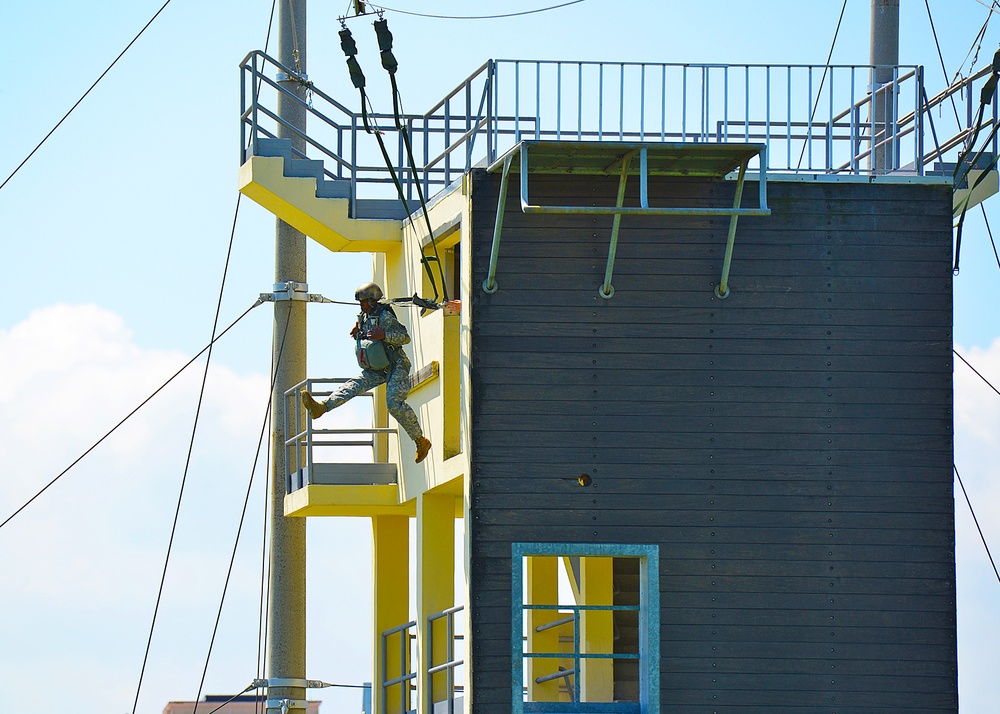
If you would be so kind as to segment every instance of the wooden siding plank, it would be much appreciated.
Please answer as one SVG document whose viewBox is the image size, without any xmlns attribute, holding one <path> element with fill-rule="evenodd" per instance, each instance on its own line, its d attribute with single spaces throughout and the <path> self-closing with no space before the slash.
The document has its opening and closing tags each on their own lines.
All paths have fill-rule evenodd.
<svg viewBox="0 0 1000 714">
<path fill-rule="evenodd" d="M 669 711 L 955 711 L 957 690 L 954 626 L 954 510 L 952 476 L 951 231 L 948 186 L 777 183 L 768 186 L 772 218 L 740 220 L 728 301 L 715 299 L 728 221 L 716 218 L 623 218 L 611 301 L 596 297 L 603 279 L 611 224 L 609 216 L 525 216 L 510 191 L 497 274 L 499 293 L 472 293 L 473 405 L 471 541 L 473 695 L 476 712 L 509 705 L 510 545 L 513 541 L 655 543 L 660 544 L 661 700 Z M 498 180 L 474 172 L 471 262 L 475 287 L 486 277 Z M 556 203 L 598 204 L 614 200 L 617 180 L 532 177 L 533 198 Z M 732 198 L 733 184 L 654 179 L 649 186 L 654 205 L 722 205 Z M 593 485 L 581 489 L 574 478 L 590 473 Z M 625 203 L 637 201 L 635 183 L 630 183 Z"/>
</svg>

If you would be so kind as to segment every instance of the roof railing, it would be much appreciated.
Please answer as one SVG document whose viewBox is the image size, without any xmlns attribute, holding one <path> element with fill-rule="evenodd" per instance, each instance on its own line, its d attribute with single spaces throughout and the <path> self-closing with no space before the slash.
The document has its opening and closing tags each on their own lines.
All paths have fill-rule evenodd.
<svg viewBox="0 0 1000 714">
<path fill-rule="evenodd" d="M 990 76 L 988 67 L 928 98 L 922 66 L 877 67 L 870 65 L 673 64 L 621 62 L 575 62 L 536 60 L 488 60 L 425 113 L 400 116 L 411 136 L 416 168 L 408 166 L 404 144 L 391 114 L 368 114 L 369 123 L 382 131 L 408 201 L 416 200 L 415 181 L 420 180 L 427 196 L 451 184 L 473 167 L 489 165 L 522 139 L 577 141 L 674 142 L 719 142 L 750 141 L 767 143 L 770 173 L 874 175 L 888 173 L 924 174 L 927 166 L 944 160 L 969 138 L 979 99 L 976 89 Z M 240 161 L 256 153 L 260 139 L 291 133 L 305 146 L 296 156 L 323 160 L 326 179 L 351 182 L 351 197 L 395 198 L 392 180 L 374 140 L 366 137 L 362 117 L 305 79 L 266 54 L 252 51 L 242 62 Z M 282 121 L 275 111 L 279 95 L 291 98 L 308 113 L 307 132 L 299 132 Z M 872 88 L 876 70 L 888 70 L 889 80 Z M 996 102 L 985 122 L 997 122 Z M 941 111 L 948 101 L 955 102 L 955 112 Z"/>
</svg>

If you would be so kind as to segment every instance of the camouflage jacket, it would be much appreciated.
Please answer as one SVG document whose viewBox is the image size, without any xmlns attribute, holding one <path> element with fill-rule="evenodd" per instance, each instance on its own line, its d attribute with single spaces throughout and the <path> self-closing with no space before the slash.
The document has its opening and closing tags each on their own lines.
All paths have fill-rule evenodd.
<svg viewBox="0 0 1000 714">
<path fill-rule="evenodd" d="M 411 342 L 407 330 L 397 319 L 391 306 L 380 304 L 374 315 L 368 315 L 362 312 L 358 317 L 359 328 L 363 331 L 367 331 L 376 325 L 382 328 L 385 332 L 384 343 L 390 362 L 394 365 L 401 363 L 409 370 L 410 364 L 402 346 Z"/>
</svg>

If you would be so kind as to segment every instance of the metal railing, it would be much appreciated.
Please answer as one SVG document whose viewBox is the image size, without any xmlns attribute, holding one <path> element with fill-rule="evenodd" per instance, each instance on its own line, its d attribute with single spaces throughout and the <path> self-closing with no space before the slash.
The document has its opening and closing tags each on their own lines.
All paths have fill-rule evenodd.
<svg viewBox="0 0 1000 714">
<path fill-rule="evenodd" d="M 475 166 L 490 165 L 522 139 L 651 142 L 766 142 L 770 172 L 868 174 L 903 171 L 922 176 L 928 164 L 941 160 L 969 137 L 981 86 L 991 72 L 988 67 L 928 99 L 922 66 L 877 67 L 869 65 L 733 65 L 491 60 L 483 64 L 426 113 L 399 116 L 412 138 L 416 171 L 408 166 L 404 145 L 391 114 L 369 114 L 370 122 L 382 128 L 408 201 L 416 196 L 414 181 L 420 180 L 428 197 Z M 327 179 L 350 182 L 353 196 L 362 188 L 373 197 L 394 197 L 390 177 L 374 139 L 366 136 L 362 117 L 306 81 L 309 99 L 300 98 L 277 76 L 297 77 L 294 71 L 261 52 L 251 52 L 242 63 L 241 161 L 256 152 L 261 139 L 274 138 L 280 131 L 297 135 L 305 147 L 297 156 L 323 159 Z M 290 98 L 309 113 L 307 135 L 284 124 L 275 111 L 279 94 Z M 872 87 L 876 71 L 889 79 Z M 941 106 L 958 97 L 954 113 Z M 987 123 L 997 120 L 996 102 Z"/>
<path fill-rule="evenodd" d="M 332 428 L 316 428 L 306 413 L 301 400 L 301 390 L 305 389 L 320 402 L 332 393 L 328 386 L 346 383 L 349 378 L 310 378 L 285 391 L 284 429 L 285 437 L 285 461 L 288 481 L 288 493 L 306 484 L 294 481 L 300 474 L 313 474 L 315 448 L 328 447 L 370 447 L 372 451 L 372 462 L 377 461 L 378 435 L 399 434 L 396 428 L 382 427 Z M 374 399 L 373 392 L 366 392 L 357 396 Z M 367 439 L 342 438 L 368 434 Z"/>
<path fill-rule="evenodd" d="M 416 661 L 413 651 L 413 646 L 416 640 L 416 635 L 412 632 L 416 627 L 416 621 L 410 621 L 381 633 L 381 647 L 380 680 L 382 693 L 381 697 L 380 714 L 391 714 L 388 707 L 389 693 L 393 687 L 400 687 L 399 706 L 398 714 L 406 714 L 410 709 L 410 693 L 418 676 L 411 668 L 411 664 Z M 395 635 L 399 640 L 399 673 L 393 673 L 391 679 L 388 669 L 388 650 L 390 639 Z"/>
<path fill-rule="evenodd" d="M 606 653 L 582 652 L 580 635 L 581 631 L 580 622 L 581 613 L 585 611 L 640 611 L 640 605 L 612 605 L 608 606 L 588 605 L 555 605 L 523 604 L 523 610 L 569 611 L 571 615 L 535 627 L 537 633 L 551 628 L 569 624 L 573 625 L 572 648 L 571 652 L 523 652 L 523 657 L 531 659 L 571 659 L 574 667 L 535 678 L 536 684 L 557 679 L 564 679 L 571 701 L 581 702 L 581 686 L 580 682 L 581 664 L 583 660 L 618 659 L 640 660 L 640 652 L 630 653 Z"/>
<path fill-rule="evenodd" d="M 427 711 L 434 712 L 434 676 L 443 673 L 446 681 L 445 691 L 446 695 L 445 708 L 447 714 L 455 714 L 456 693 L 464 690 L 464 686 L 456 683 L 456 670 L 464 664 L 464 658 L 456 657 L 455 642 L 465 640 L 462 635 L 456 634 L 455 615 L 463 611 L 464 606 L 456 606 L 427 617 L 427 648 L 430 658 L 426 672 L 425 687 Z M 434 648 L 434 622 L 444 621 L 445 625 L 446 650 L 445 659 L 442 663 L 435 663 L 433 658 Z"/>
</svg>

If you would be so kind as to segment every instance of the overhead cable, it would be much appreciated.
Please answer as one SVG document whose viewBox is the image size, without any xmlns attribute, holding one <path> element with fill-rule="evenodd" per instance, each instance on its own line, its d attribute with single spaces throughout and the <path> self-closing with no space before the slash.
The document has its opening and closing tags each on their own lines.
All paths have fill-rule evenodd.
<svg viewBox="0 0 1000 714">
<path fill-rule="evenodd" d="M 1000 396 L 1000 390 L 991 383 L 977 370 L 959 353 L 953 349 L 953 353 L 963 362 L 978 376 L 995 392 Z"/>
<path fill-rule="evenodd" d="M 132 40 L 75 103 L 38 144 L 0 185 L 0 191 L 10 180 L 29 160 L 89 94 L 156 19 L 172 0 L 167 0 Z"/>
<path fill-rule="evenodd" d="M 39 491 L 1 523 L 0 529 L 6 525 L 81 461 L 144 406 L 183 372 L 211 347 L 211 344 L 203 348 L 153 392 L 91 446 L 64 469 Z M 263 303 L 258 300 L 226 328 L 215 337 L 213 342 L 219 340 L 254 308 Z"/>
<path fill-rule="evenodd" d="M 844 1 L 840 14 L 826 62 L 821 78 L 815 101 L 811 112 L 809 121 L 811 125 L 816 113 L 825 81 L 829 68 L 832 57 L 847 4 L 847 0 Z M 806 147 L 804 142 L 796 168 L 800 167 L 803 159 Z"/>
<path fill-rule="evenodd" d="M 970 48 L 954 76 L 951 83 L 954 83 L 961 75 L 966 60 L 975 52 L 969 68 L 969 73 L 971 74 L 979 55 L 989 22 L 997 8 L 1000 4 L 1000 0 L 992 0 L 991 6 L 987 6 L 990 12 L 988 14 L 976 37 L 972 41 Z"/>
<path fill-rule="evenodd" d="M 585 0 L 572 0 L 572 1 L 546 7 L 524 11 L 502 14 L 475 16 L 455 16 L 428 14 L 395 9 L 382 5 L 374 5 L 369 3 L 372 7 L 378 10 L 425 18 L 435 19 L 456 20 L 478 20 L 499 19 L 545 12 L 573 5 L 583 2 Z"/>
<path fill-rule="evenodd" d="M 970 511 L 991 564 L 998 581 L 1000 583 L 1000 575 L 981 528 L 962 480 L 956 465 L 953 464 L 953 469 L 958 481 Z"/>
<path fill-rule="evenodd" d="M 257 446 L 235 539 L 210 640 L 194 706 L 193 714 L 197 714 L 199 701 L 201 696 L 221 618 L 225 600 L 233 570 L 237 551 L 248 507 L 263 441 L 267 431 L 273 398 L 273 392 L 278 376 L 278 371 L 282 358 L 290 320 L 290 314 L 285 322 L 285 326 L 280 342 L 271 381 L 269 394 L 262 423 Z M 292 307 L 291 300 L 288 304 L 289 314 Z"/>
<path fill-rule="evenodd" d="M 241 195 L 238 192 L 231 231 L 212 328 L 212 332 L 202 378 L 194 417 L 172 525 L 157 595 L 133 705 L 132 714 L 136 712 L 145 670 L 147 665 L 158 612 L 161 602 L 184 494 L 189 471 L 204 398 L 221 308 L 239 213 Z"/>
<path fill-rule="evenodd" d="M 945 82 L 949 81 L 944 59 L 936 31 L 936 29 L 929 4 L 929 0 L 925 0 L 925 5 L 933 38 L 935 42 L 936 47 Z M 961 122 L 954 97 L 954 93 L 950 93 L 949 97 L 954 113 L 957 125 L 961 127 Z"/>
</svg>

